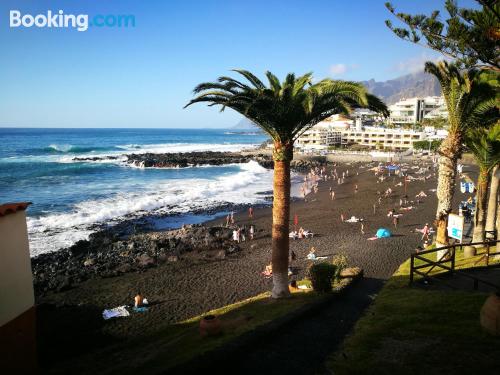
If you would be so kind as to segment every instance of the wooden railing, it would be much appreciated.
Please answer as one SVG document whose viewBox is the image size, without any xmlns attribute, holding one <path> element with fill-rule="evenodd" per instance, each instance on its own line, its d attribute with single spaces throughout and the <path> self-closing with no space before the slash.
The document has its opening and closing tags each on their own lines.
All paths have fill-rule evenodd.
<svg viewBox="0 0 500 375">
<path fill-rule="evenodd" d="M 475 264 L 485 261 L 486 267 L 490 267 L 489 260 L 490 256 L 500 255 L 498 247 L 500 240 L 493 240 L 484 242 L 456 244 L 438 248 L 416 252 L 411 255 L 410 274 L 410 285 L 413 284 L 415 274 L 421 276 L 426 280 L 431 279 L 439 282 L 453 288 L 455 288 L 442 279 L 429 274 L 436 267 L 444 270 L 453 275 L 459 275 L 473 280 L 473 286 L 474 290 L 478 290 L 479 282 L 491 287 L 496 288 L 500 293 L 500 286 L 499 286 L 488 281 L 458 270 L 455 268 L 456 252 L 457 248 L 461 248 L 467 246 L 481 246 L 487 250 L 479 255 L 483 255 Z M 432 253 L 441 254 L 440 258 L 435 261 L 429 259 L 423 256 Z M 423 264 L 415 265 L 415 260 L 423 261 Z M 495 246 L 496 252 L 489 251 Z M 443 273 L 438 274 L 442 275 Z"/>
</svg>

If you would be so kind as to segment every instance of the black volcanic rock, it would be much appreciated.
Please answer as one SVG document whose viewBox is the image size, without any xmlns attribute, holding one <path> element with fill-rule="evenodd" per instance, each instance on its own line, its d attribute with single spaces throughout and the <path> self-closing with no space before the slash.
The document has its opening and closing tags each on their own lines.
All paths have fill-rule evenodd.
<svg viewBox="0 0 500 375">
<path fill-rule="evenodd" d="M 32 266 L 35 291 L 38 296 L 52 290 L 60 291 L 68 289 L 73 285 L 94 277 L 114 277 L 126 272 L 139 271 L 145 268 L 154 267 L 161 263 L 177 259 L 184 254 L 190 252 L 203 254 L 212 251 L 223 251 L 228 254 L 235 253 L 238 249 L 237 245 L 232 242 L 232 229 L 223 227 L 207 227 L 200 225 L 188 225 L 183 228 L 169 231 L 148 233 L 134 235 L 125 240 L 117 240 L 111 231 L 101 231 L 90 236 L 89 240 L 79 241 L 69 248 L 54 252 L 40 255 L 32 259 Z"/>
<path fill-rule="evenodd" d="M 244 156 L 238 153 L 222 152 L 190 152 L 188 153 L 171 153 L 155 154 L 151 153 L 127 155 L 127 163 L 140 167 L 173 168 L 181 168 L 202 165 L 219 165 L 235 163 L 245 163 L 253 159 L 249 156 Z"/>
</svg>

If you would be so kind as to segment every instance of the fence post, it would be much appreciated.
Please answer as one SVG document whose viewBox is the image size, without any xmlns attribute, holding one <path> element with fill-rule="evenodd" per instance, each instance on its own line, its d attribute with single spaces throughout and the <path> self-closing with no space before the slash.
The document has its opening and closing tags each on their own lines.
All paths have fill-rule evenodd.
<svg viewBox="0 0 500 375">
<path fill-rule="evenodd" d="M 490 242 L 488 242 L 486 246 L 486 265 L 489 266 L 490 249 Z"/>
<path fill-rule="evenodd" d="M 451 274 L 453 274 L 454 273 L 455 265 L 456 247 L 456 246 L 453 246 L 452 250 L 451 267 Z"/>
<path fill-rule="evenodd" d="M 410 280 L 409 284 L 412 285 L 413 283 L 414 264 L 414 256 L 412 253 L 411 257 L 410 270 Z"/>
</svg>

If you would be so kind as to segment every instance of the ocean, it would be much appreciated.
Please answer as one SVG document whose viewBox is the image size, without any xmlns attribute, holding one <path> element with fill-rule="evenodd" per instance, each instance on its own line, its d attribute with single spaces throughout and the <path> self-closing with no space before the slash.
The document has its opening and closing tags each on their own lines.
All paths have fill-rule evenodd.
<svg viewBox="0 0 500 375">
<path fill-rule="evenodd" d="M 143 168 L 131 167 L 119 155 L 150 152 L 156 153 L 202 151 L 237 151 L 247 148 L 254 148 L 266 140 L 266 135 L 237 133 L 221 129 L 40 129 L 15 128 L 0 128 L 0 203 L 19 201 L 29 201 L 33 203 L 27 211 L 31 256 L 70 246 L 78 240 L 85 239 L 101 225 L 111 225 L 127 218 L 138 218 L 150 215 L 157 215 L 167 218 L 161 222 L 164 227 L 175 227 L 183 223 L 197 222 L 208 217 L 192 213 L 213 210 L 225 204 L 256 204 L 265 203 L 263 195 L 257 193 L 272 190 L 272 172 L 254 162 L 216 166 L 207 166 L 184 168 Z M 117 160 L 74 162 L 73 157 L 109 156 L 119 156 Z"/>
</svg>

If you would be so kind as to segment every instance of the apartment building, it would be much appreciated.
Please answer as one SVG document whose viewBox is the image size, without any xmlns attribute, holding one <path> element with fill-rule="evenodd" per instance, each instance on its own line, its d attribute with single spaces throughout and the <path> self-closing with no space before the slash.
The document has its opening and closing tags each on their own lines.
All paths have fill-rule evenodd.
<svg viewBox="0 0 500 375">
<path fill-rule="evenodd" d="M 390 116 L 388 120 L 389 124 L 397 126 L 413 125 L 427 117 L 430 113 L 433 118 L 438 114 L 444 116 L 448 115 L 446 114 L 444 104 L 444 97 L 430 96 L 423 98 L 414 98 L 404 99 L 390 106 L 389 105 Z"/>
</svg>

